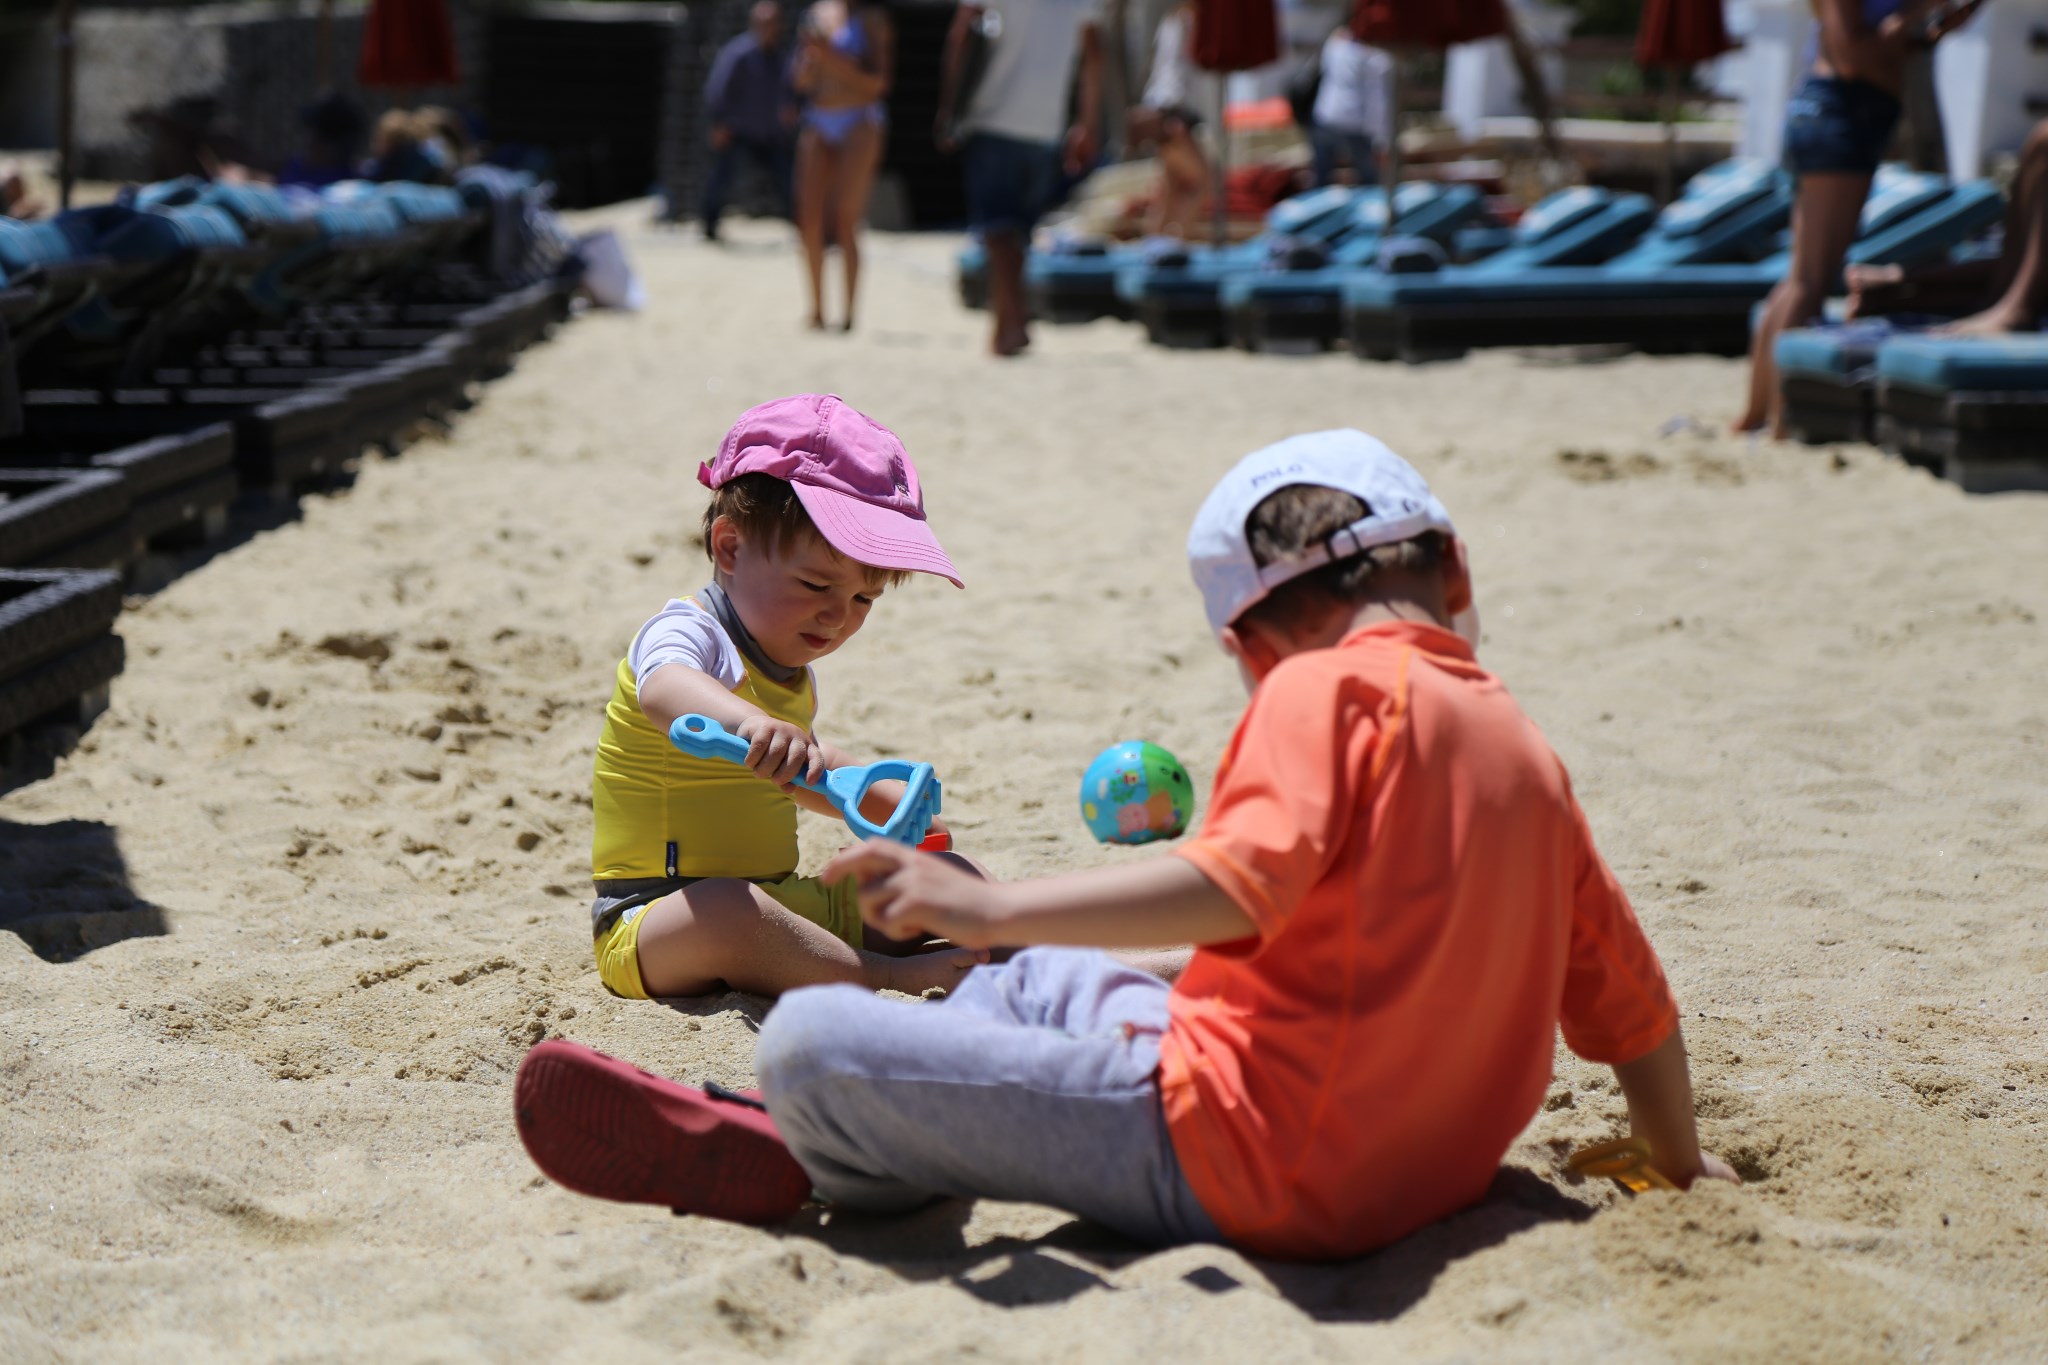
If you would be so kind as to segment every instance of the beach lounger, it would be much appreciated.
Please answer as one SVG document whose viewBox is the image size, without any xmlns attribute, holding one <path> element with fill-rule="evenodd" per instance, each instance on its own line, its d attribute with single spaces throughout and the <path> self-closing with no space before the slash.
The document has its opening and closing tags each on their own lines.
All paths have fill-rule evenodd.
<svg viewBox="0 0 2048 1365">
<path fill-rule="evenodd" d="M 111 445 L 194 431 L 218 422 L 233 428 L 238 485 L 242 492 L 280 499 L 338 473 L 360 453 L 359 429 L 350 412 L 351 392 L 331 385 L 311 385 L 299 388 L 206 387 L 94 389 L 32 389 L 23 391 L 24 426 L 42 439 L 104 441 Z"/>
<path fill-rule="evenodd" d="M 1875 363 L 1877 383 L 1875 430 L 1878 441 L 1887 450 L 1935 470 L 1969 492 L 1992 492 L 2027 489 L 2048 491 L 2048 333 L 1992 337 L 1918 337 L 1889 341 L 1879 350 Z"/>
<path fill-rule="evenodd" d="M 130 528 L 128 487 L 121 474 L 112 470 L 51 468 L 0 469 L 0 568 L 101 568 L 125 571 L 137 556 L 139 545 Z"/>
<path fill-rule="evenodd" d="M 1270 243 L 1283 239 L 1328 241 L 1351 230 L 1351 213 L 1363 190 L 1330 186 L 1289 197 L 1269 210 L 1262 231 L 1247 241 L 1219 247 L 1164 238 L 1137 243 L 1115 244 L 1092 238 L 1055 241 L 1049 249 L 1032 252 L 1024 266 L 1027 303 L 1035 317 L 1052 322 L 1081 323 L 1105 316 L 1133 317 L 1129 301 L 1120 296 L 1116 282 L 1119 269 L 1162 258 L 1166 253 L 1182 261 L 1218 253 L 1253 264 L 1262 258 Z"/>
<path fill-rule="evenodd" d="M 125 657 L 122 642 L 111 630 L 123 604 L 120 575 L 106 571 L 0 569 L 0 763 L 12 763 L 12 738 L 37 723 L 52 722 L 83 726 L 105 708 L 109 682 L 121 672 Z"/>
<path fill-rule="evenodd" d="M 1916 334 L 1915 329 L 1888 317 L 1845 323 L 1829 323 L 1781 332 L 1774 349 L 1788 437 L 1810 444 L 1873 441 L 1876 389 L 1875 360 L 1882 346 L 1893 340 Z"/>
<path fill-rule="evenodd" d="M 1789 215 L 1789 194 L 1774 175 L 1769 193 L 1693 205 L 1698 221 L 1661 229 L 1604 267 L 1537 270 L 1516 278 L 1465 280 L 1418 275 L 1354 280 L 1346 284 L 1346 334 L 1360 358 L 1420 360 L 1457 356 L 1474 346 L 1623 344 L 1654 352 L 1744 353 L 1748 345 L 1751 311 L 1789 267 L 1789 252 L 1774 249 L 1762 260 L 1741 264 L 1739 255 L 1773 247 Z M 1881 177 L 1864 209 L 1861 233 L 1849 256 L 1851 262 L 1908 264 L 1937 257 L 1996 222 L 2003 212 L 2000 194 L 1986 181 L 1951 187 L 1938 178 L 1894 171 Z"/>
<path fill-rule="evenodd" d="M 1296 239 L 1259 239 L 1222 250 L 1180 251 L 1122 267 L 1115 273 L 1118 294 L 1155 343 L 1172 347 L 1204 348 L 1223 345 L 1227 339 L 1220 292 L 1223 279 L 1233 272 L 1257 268 L 1276 253 L 1307 255 L 1343 247 L 1362 253 L 1389 236 L 1445 242 L 1483 212 L 1483 197 L 1470 186 L 1410 181 L 1395 194 L 1395 222 L 1387 224 L 1387 196 L 1382 190 L 1353 191 L 1349 209 L 1334 224 L 1320 219 Z"/>
<path fill-rule="evenodd" d="M 54 221 L 26 222 L 0 216 L 0 320 L 5 322 L 15 354 L 20 355 L 39 337 L 62 324 L 72 313 L 97 293 L 116 289 L 147 271 L 147 262 L 119 261 L 79 250 L 72 238 Z"/>
<path fill-rule="evenodd" d="M 1457 234 L 1467 252 L 1497 247 L 1491 254 L 1457 272 L 1469 276 L 1508 275 L 1529 269 L 1603 262 L 1640 237 L 1657 218 L 1655 205 L 1645 196 L 1579 186 L 1553 194 L 1530 210 L 1502 241 L 1496 229 L 1468 229 Z M 1379 241 L 1369 237 L 1337 248 L 1329 265 L 1317 268 L 1252 270 L 1230 274 L 1222 281 L 1220 297 L 1233 343 L 1249 350 L 1304 352 L 1323 350 L 1341 338 L 1343 284 L 1352 276 L 1373 270 Z M 1470 238 L 1472 231 L 1489 234 L 1483 243 Z"/>
<path fill-rule="evenodd" d="M 216 539 L 225 529 L 228 510 L 238 491 L 233 429 L 220 423 L 136 441 L 102 437 L 54 436 L 34 429 L 0 441 L 0 469 L 56 468 L 109 470 L 119 475 L 126 486 L 129 510 L 129 530 L 135 542 L 157 549 L 175 549 Z"/>
<path fill-rule="evenodd" d="M 47 223 L 72 262 L 109 261 L 115 266 L 88 298 L 19 353 L 24 383 L 34 376 L 132 375 L 146 370 L 171 335 L 198 319 L 221 291 L 237 288 L 261 264 L 262 256 L 227 213 L 209 206 L 193 205 L 147 211 L 121 205 L 108 205 L 62 213 Z"/>
</svg>

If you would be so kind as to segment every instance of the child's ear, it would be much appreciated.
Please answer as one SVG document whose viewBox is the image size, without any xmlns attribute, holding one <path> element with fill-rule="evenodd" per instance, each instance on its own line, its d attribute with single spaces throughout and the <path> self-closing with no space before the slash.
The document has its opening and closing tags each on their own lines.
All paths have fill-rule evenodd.
<svg viewBox="0 0 2048 1365">
<path fill-rule="evenodd" d="M 1257 624 L 1248 624 L 1241 629 L 1236 626 L 1225 626 L 1219 633 L 1219 640 L 1225 652 L 1240 665 L 1251 680 L 1260 680 L 1276 666 L 1283 657 Z"/>
<path fill-rule="evenodd" d="M 1466 548 L 1461 538 L 1452 536 L 1441 566 L 1447 615 L 1456 617 L 1472 609 L 1474 600 Z"/>
<path fill-rule="evenodd" d="M 736 524 L 728 517 L 722 515 L 714 519 L 711 527 L 708 546 L 715 570 L 721 574 L 730 575 L 735 571 L 737 554 L 742 538 Z"/>
</svg>

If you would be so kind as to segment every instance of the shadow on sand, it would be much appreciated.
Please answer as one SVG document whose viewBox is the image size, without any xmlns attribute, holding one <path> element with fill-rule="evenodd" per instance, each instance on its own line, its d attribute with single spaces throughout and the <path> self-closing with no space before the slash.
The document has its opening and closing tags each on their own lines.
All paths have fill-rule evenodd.
<svg viewBox="0 0 2048 1365">
<path fill-rule="evenodd" d="M 75 960 L 100 947 L 134 937 L 162 935 L 170 931 L 164 910 L 135 895 L 113 826 L 76 819 L 35 826 L 0 819 L 0 928 L 18 935 L 42 960 L 61 963 Z"/>
<path fill-rule="evenodd" d="M 991 1305 L 1016 1307 L 1062 1302 L 1093 1289 L 1115 1289 L 1108 1276 L 1154 1253 L 1085 1221 L 1070 1221 L 1035 1239 L 1004 1237 L 969 1247 L 963 1236 L 972 1205 L 949 1199 L 908 1215 L 883 1218 L 826 1213 L 813 1207 L 782 1229 L 815 1238 L 837 1252 L 883 1265 L 912 1281 L 946 1281 Z M 1377 1322 L 1395 1319 L 1423 1299 L 1434 1281 L 1450 1264 L 1550 1222 L 1586 1220 L 1596 1211 L 1523 1167 L 1502 1167 L 1482 1201 L 1373 1255 L 1344 1262 L 1304 1264 L 1259 1260 L 1252 1263 L 1272 1288 L 1307 1315 L 1324 1322 Z M 1222 1266 L 1204 1264 L 1180 1278 L 1212 1295 L 1244 1288 L 1243 1280 Z"/>
</svg>

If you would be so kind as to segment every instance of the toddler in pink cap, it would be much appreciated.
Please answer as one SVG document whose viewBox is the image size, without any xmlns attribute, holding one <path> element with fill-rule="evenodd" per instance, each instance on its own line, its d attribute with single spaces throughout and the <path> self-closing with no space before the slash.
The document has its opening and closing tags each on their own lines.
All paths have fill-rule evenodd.
<svg viewBox="0 0 2048 1365">
<path fill-rule="evenodd" d="M 917 472 L 894 433 L 831 395 L 799 395 L 762 404 L 743 414 L 697 478 L 714 492 L 702 522 L 713 581 L 691 597 L 673 599 L 640 628 L 618 670 L 594 764 L 593 937 L 602 982 L 617 996 L 640 998 L 697 995 L 724 987 L 771 995 L 812 983 L 851 982 L 914 993 L 949 985 L 985 955 L 956 949 L 926 952 L 864 929 L 852 887 L 797 875 L 796 805 L 835 815 L 823 798 L 790 784 L 853 761 L 813 733 L 818 700 L 811 665 L 853 637 L 884 590 L 918 571 L 961 581 L 925 519 Z M 683 755 L 666 738 L 673 720 L 692 711 L 710 716 L 751 743 L 747 766 Z M 871 794 L 869 817 L 884 820 L 898 793 L 894 783 Z"/>
</svg>

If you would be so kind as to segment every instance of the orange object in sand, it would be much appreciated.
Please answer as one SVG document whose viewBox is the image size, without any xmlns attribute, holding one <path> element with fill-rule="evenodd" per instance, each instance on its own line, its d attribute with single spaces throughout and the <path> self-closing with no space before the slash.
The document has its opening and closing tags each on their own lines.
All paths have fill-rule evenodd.
<svg viewBox="0 0 2048 1365">
<path fill-rule="evenodd" d="M 1568 1161 L 1568 1168 L 1582 1176 L 1610 1178 L 1630 1192 L 1639 1194 L 1652 1190 L 1676 1190 L 1677 1186 L 1651 1164 L 1652 1151 L 1648 1141 L 1640 1137 L 1628 1137 L 1591 1146 L 1573 1154 Z"/>
</svg>

